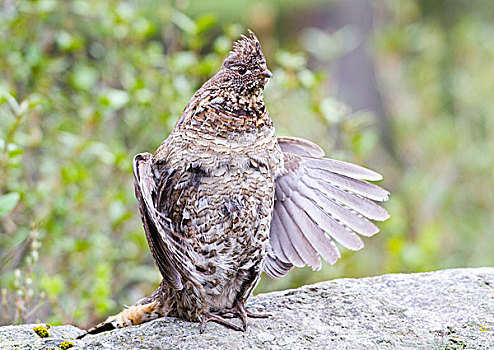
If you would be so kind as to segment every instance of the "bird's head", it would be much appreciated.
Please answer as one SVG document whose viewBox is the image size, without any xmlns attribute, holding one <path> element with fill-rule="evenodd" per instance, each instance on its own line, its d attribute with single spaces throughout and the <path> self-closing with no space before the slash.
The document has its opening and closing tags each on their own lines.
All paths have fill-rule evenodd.
<svg viewBox="0 0 494 350">
<path fill-rule="evenodd" d="M 226 88 L 242 95 L 256 94 L 257 91 L 262 91 L 269 78 L 273 77 L 272 73 L 268 70 L 265 58 L 261 50 L 260 44 L 257 38 L 253 32 L 249 30 L 249 37 L 242 35 L 242 39 L 237 41 L 233 45 L 233 49 L 225 60 L 217 76 L 220 82 L 219 87 Z"/>
</svg>

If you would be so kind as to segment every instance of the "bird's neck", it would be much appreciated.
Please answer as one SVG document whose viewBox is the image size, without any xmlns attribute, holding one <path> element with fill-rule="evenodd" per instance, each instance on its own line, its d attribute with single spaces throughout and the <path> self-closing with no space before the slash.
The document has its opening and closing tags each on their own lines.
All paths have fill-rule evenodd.
<svg viewBox="0 0 494 350">
<path fill-rule="evenodd" d="M 265 113 L 266 109 L 264 102 L 263 91 L 263 87 L 257 87 L 251 90 L 241 91 L 238 92 L 233 90 L 219 89 L 213 94 L 210 105 L 215 108 L 219 108 L 232 114 L 238 116 L 260 116 Z"/>
<path fill-rule="evenodd" d="M 241 132 L 245 132 L 254 131 L 263 127 L 269 122 L 270 125 L 269 115 L 265 106 L 263 96 L 263 88 L 258 88 L 250 91 L 239 93 L 226 90 L 218 92 L 218 95 L 211 100 L 209 106 L 215 113 L 210 113 L 216 118 L 215 122 L 230 131 Z"/>
<path fill-rule="evenodd" d="M 209 90 L 207 93 L 196 96 L 196 102 L 193 98 L 184 112 L 183 126 L 189 125 L 199 132 L 212 133 L 218 136 L 224 135 L 225 136 L 246 132 L 253 132 L 267 126 L 271 126 L 272 124 L 263 99 L 263 88 L 258 88 L 250 91 L 241 93 L 225 89 Z M 191 106 L 196 106 L 194 111 L 190 110 Z"/>
</svg>

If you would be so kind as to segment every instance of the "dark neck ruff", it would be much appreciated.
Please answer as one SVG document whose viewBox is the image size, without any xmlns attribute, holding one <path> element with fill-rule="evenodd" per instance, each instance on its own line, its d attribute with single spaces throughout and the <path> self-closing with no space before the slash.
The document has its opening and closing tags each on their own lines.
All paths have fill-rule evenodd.
<svg viewBox="0 0 494 350">
<path fill-rule="evenodd" d="M 191 113 L 190 124 L 206 132 L 212 132 L 217 135 L 228 135 L 229 133 L 236 134 L 244 132 L 254 132 L 266 126 L 271 124 L 270 118 L 263 100 L 263 92 L 261 87 L 251 91 L 242 95 L 227 89 L 219 89 L 210 91 L 209 102 L 204 105 L 203 109 Z"/>
</svg>

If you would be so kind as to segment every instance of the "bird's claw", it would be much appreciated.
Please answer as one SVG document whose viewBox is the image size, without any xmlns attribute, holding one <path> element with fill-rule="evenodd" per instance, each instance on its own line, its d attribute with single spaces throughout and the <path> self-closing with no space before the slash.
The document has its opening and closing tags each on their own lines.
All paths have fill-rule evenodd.
<svg viewBox="0 0 494 350">
<path fill-rule="evenodd" d="M 266 318 L 270 316 L 269 314 L 258 314 L 250 311 L 246 309 L 244 302 L 236 301 L 233 307 L 229 308 L 225 308 L 210 314 L 221 319 L 221 321 L 217 321 L 215 318 L 210 320 L 223 324 L 228 327 L 237 330 L 241 330 L 246 331 L 248 323 L 247 319 L 248 317 L 255 318 Z M 243 323 L 241 328 L 226 320 L 225 318 L 232 318 L 235 317 L 239 317 Z M 205 328 L 206 324 L 209 320 L 205 320 L 205 318 L 203 318 L 201 326 L 201 333 L 203 333 Z"/>
</svg>

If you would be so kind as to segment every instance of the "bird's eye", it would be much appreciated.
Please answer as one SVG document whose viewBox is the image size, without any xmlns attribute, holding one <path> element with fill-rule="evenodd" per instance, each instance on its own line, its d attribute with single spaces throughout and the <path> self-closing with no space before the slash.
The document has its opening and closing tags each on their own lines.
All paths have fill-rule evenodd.
<svg viewBox="0 0 494 350">
<path fill-rule="evenodd" d="M 242 66 L 238 68 L 238 70 L 239 74 L 244 75 L 247 71 L 245 67 Z"/>
</svg>

